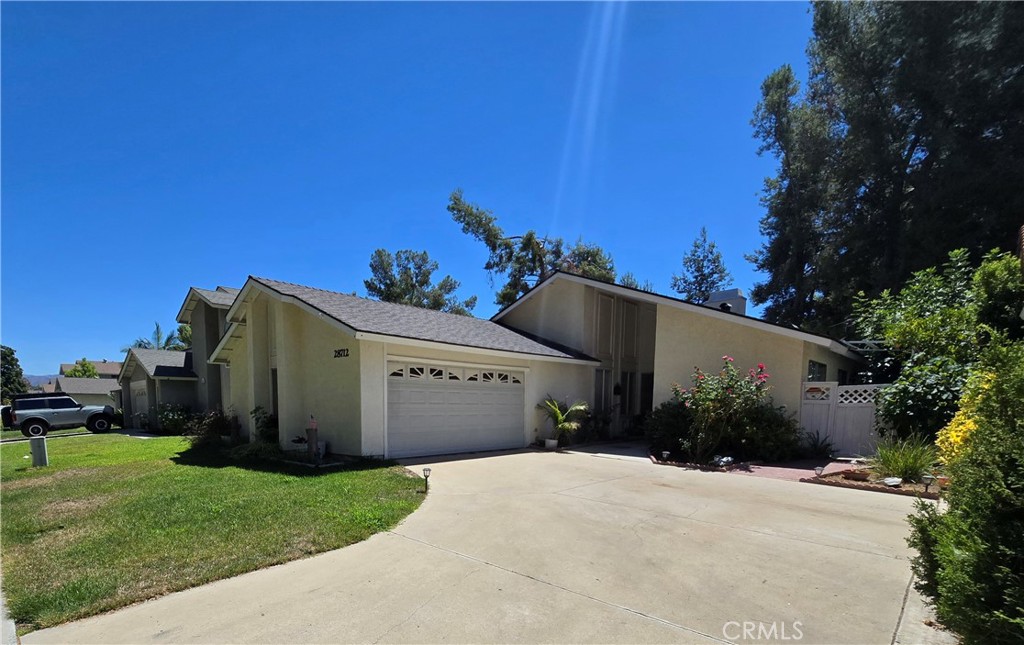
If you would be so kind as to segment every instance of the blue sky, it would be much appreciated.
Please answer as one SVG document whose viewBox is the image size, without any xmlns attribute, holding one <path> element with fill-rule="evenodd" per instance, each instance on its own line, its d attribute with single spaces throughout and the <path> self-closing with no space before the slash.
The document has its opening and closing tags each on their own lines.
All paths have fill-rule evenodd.
<svg viewBox="0 0 1024 645">
<path fill-rule="evenodd" d="M 760 245 L 758 191 L 775 162 L 757 157 L 749 123 L 763 77 L 786 62 L 803 78 L 811 18 L 804 3 L 669 3 L 635 4 L 535 3 L 254 3 L 2 3 L 2 343 L 15 347 L 26 373 L 41 374 L 79 357 L 119 359 L 122 345 L 151 333 L 155 320 L 170 328 L 189 286 L 241 285 L 249 274 L 361 294 L 374 248 L 425 250 L 462 284 L 461 294 L 481 297 L 475 314 L 485 318 L 495 312 L 483 245 L 464 235 L 445 210 L 450 191 L 461 186 L 468 199 L 493 210 L 508 233 L 528 230 L 597 243 L 612 252 L 618 272 L 630 271 L 664 291 L 702 224 L 721 248 L 738 287 L 749 290 L 758 277 L 743 257 Z"/>
</svg>

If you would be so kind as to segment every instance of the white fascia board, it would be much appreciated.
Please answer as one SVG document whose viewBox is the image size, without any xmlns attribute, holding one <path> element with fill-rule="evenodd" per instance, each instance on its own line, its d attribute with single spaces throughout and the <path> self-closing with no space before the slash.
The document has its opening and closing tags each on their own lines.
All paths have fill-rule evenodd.
<svg viewBox="0 0 1024 645">
<path fill-rule="evenodd" d="M 190 324 L 191 313 L 194 309 L 194 305 L 189 307 L 193 300 L 193 297 L 198 296 L 198 292 L 192 287 L 190 287 L 185 300 L 180 308 L 176 318 L 176 322 L 184 324 Z"/>
<path fill-rule="evenodd" d="M 121 370 L 118 375 L 117 380 L 118 383 L 121 384 L 122 380 L 126 373 L 130 374 L 132 371 L 126 371 L 130 363 L 132 363 L 136 360 L 134 354 L 130 348 L 126 356 L 125 361 L 123 361 Z"/>
<path fill-rule="evenodd" d="M 228 343 L 232 340 L 240 337 L 235 335 L 237 328 L 245 325 L 242 323 L 230 323 L 225 333 L 217 345 L 211 353 L 210 357 L 207 362 L 213 364 L 225 364 L 229 361 L 224 360 L 220 355 L 225 349 Z"/>
<path fill-rule="evenodd" d="M 545 361 L 591 366 L 601 364 L 597 361 L 533 354 L 483 348 L 445 343 L 363 332 L 355 332 L 355 339 L 386 343 L 392 345 L 400 345 L 430 349 L 441 351 L 467 353 L 522 360 Z M 430 359 L 416 359 L 429 362 Z"/>
</svg>

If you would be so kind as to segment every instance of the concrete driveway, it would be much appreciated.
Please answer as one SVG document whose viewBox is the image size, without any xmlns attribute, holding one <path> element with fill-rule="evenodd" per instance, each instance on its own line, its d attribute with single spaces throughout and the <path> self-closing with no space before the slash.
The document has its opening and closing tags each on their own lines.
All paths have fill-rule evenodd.
<svg viewBox="0 0 1024 645">
<path fill-rule="evenodd" d="M 909 498 L 783 481 L 662 468 L 617 447 L 559 455 L 528 451 L 411 464 L 415 470 L 431 465 L 431 493 L 421 508 L 397 528 L 347 548 L 181 592 L 112 613 L 24 636 L 24 643 L 195 642 L 743 642 L 866 643 L 923 642 L 927 636 L 896 637 L 898 631 L 919 628 L 919 608 L 904 612 L 910 579 L 905 518 L 913 505 Z"/>
</svg>

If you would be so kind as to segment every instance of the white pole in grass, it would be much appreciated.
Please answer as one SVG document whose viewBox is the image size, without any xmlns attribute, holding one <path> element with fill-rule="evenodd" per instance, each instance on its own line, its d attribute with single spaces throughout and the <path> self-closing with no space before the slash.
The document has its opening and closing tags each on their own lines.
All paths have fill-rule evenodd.
<svg viewBox="0 0 1024 645">
<path fill-rule="evenodd" d="M 48 466 L 48 458 L 46 440 L 46 436 L 41 437 L 33 437 L 29 439 L 32 458 L 32 467 L 43 467 Z"/>
</svg>

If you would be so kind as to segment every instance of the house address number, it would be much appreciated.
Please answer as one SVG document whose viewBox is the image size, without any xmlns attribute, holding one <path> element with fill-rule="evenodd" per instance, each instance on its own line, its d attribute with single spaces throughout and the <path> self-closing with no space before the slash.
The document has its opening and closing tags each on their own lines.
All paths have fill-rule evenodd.
<svg viewBox="0 0 1024 645">
<path fill-rule="evenodd" d="M 349 357 L 349 349 L 334 349 L 334 358 L 345 358 Z"/>
</svg>

